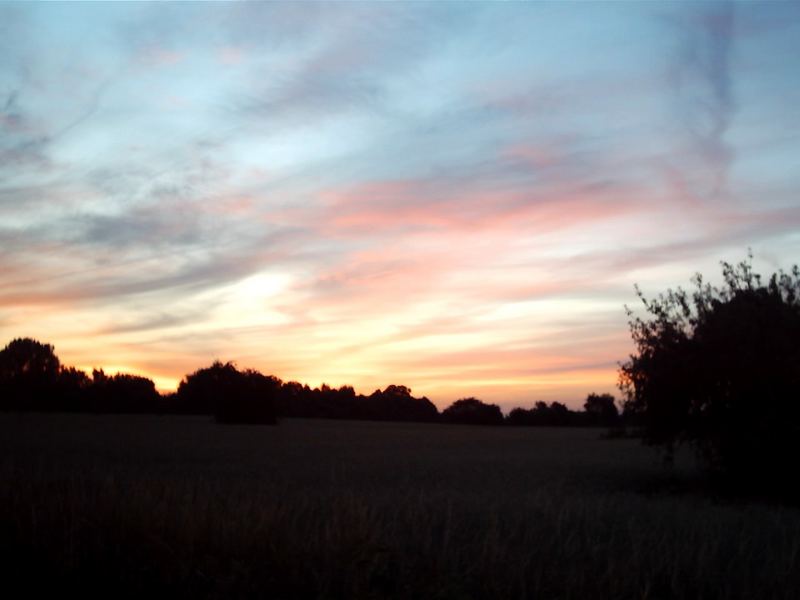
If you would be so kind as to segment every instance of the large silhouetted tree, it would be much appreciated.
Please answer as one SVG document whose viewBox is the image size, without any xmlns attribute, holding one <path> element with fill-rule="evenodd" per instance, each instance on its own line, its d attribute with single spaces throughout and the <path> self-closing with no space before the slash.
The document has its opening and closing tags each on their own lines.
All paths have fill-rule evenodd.
<svg viewBox="0 0 800 600">
<path fill-rule="evenodd" d="M 61 365 L 52 345 L 44 344 L 30 338 L 18 338 L 11 341 L 0 353 L 0 390 L 2 397 L 0 401 L 4 408 L 18 410 L 40 410 L 52 407 L 56 393 Z"/>
<path fill-rule="evenodd" d="M 162 406 L 161 399 L 152 380 L 142 376 L 120 373 L 109 376 L 101 369 L 94 369 L 92 376 L 92 381 L 87 391 L 88 401 L 87 409 L 94 412 L 113 413 L 150 413 L 159 412 Z"/>
<path fill-rule="evenodd" d="M 213 413 L 218 422 L 227 423 L 251 423 L 272 424 L 276 422 L 275 403 L 281 384 L 279 379 L 250 370 L 239 371 L 232 362 L 224 363 L 217 361 L 210 367 L 198 370 L 184 378 L 177 391 L 177 402 L 184 412 L 201 413 Z"/>
<path fill-rule="evenodd" d="M 671 451 L 676 443 L 691 442 L 712 469 L 723 481 L 743 484 L 761 491 L 798 492 L 794 474 L 800 450 L 800 271 L 796 265 L 789 274 L 779 270 L 764 283 L 748 260 L 735 265 L 722 262 L 724 285 L 717 287 L 704 283 L 700 274 L 694 278 L 695 290 L 691 294 L 679 288 L 649 301 L 637 290 L 649 316 L 645 318 L 631 316 L 630 327 L 636 351 L 620 368 L 620 385 L 626 396 L 626 412 L 640 417 L 646 441 Z"/>
<path fill-rule="evenodd" d="M 435 421 L 438 417 L 438 411 L 434 404 L 426 397 L 418 398 L 412 396 L 411 389 L 402 385 L 389 385 L 383 391 L 377 390 L 367 398 L 364 404 L 366 411 L 366 417 L 378 420 L 407 421 Z"/>
</svg>

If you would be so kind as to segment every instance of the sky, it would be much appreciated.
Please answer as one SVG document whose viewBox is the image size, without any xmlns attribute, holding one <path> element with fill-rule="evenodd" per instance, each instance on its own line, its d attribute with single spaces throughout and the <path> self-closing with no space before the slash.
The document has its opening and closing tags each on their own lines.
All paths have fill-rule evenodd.
<svg viewBox="0 0 800 600">
<path fill-rule="evenodd" d="M 636 283 L 649 298 L 673 286 L 689 287 L 694 272 L 719 280 L 719 261 L 739 262 L 752 249 L 756 270 L 768 274 L 800 260 L 800 4 L 787 2 L 271 3 L 0 3 L 0 346 L 19 336 L 51 343 L 64 364 L 147 375 L 163 390 L 175 389 L 183 376 L 218 359 L 313 386 L 350 384 L 364 394 L 391 384 L 405 385 L 442 407 L 469 395 L 509 408 L 546 400 L 580 407 L 588 392 L 616 393 L 617 367 L 633 350 L 624 305 L 637 308 Z"/>
</svg>

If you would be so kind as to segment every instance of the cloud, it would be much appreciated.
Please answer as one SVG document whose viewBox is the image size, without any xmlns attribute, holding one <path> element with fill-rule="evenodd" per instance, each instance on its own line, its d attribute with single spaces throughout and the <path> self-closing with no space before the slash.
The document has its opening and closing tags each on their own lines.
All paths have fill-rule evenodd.
<svg viewBox="0 0 800 600">
<path fill-rule="evenodd" d="M 323 192 L 327 207 L 324 228 L 331 234 L 344 235 L 367 231 L 382 232 L 417 230 L 437 230 L 443 232 L 466 232 L 514 230 L 534 234 L 538 231 L 552 232 L 562 228 L 574 227 L 614 217 L 635 206 L 635 191 L 630 186 L 608 182 L 560 182 L 554 185 L 530 185 L 503 189 L 468 178 L 457 182 L 437 177 L 428 179 L 372 182 L 349 189 Z"/>
<path fill-rule="evenodd" d="M 675 24 L 681 29 L 676 33 L 681 39 L 677 60 L 673 67 L 671 75 L 678 99 L 681 117 L 687 133 L 692 141 L 694 151 L 708 171 L 708 185 L 698 191 L 702 195 L 717 196 L 726 192 L 729 168 L 734 158 L 734 148 L 727 142 L 726 137 L 736 110 L 732 63 L 732 58 L 736 20 L 736 14 L 733 2 L 726 1 L 689 8 L 687 14 Z"/>
<path fill-rule="evenodd" d="M 70 101 L 65 101 L 53 115 L 40 114 L 35 107 L 30 109 L 26 104 L 36 104 L 39 92 L 23 81 L 16 81 L 21 87 L 10 92 L 0 113 L 0 132 L 4 133 L 0 138 L 0 180 L 18 178 L 27 174 L 40 177 L 56 172 L 61 165 L 51 157 L 53 145 L 66 137 L 88 121 L 97 111 L 107 82 L 103 82 L 84 94 L 82 90 L 71 90 Z"/>
<path fill-rule="evenodd" d="M 177 248 L 166 252 L 136 253 L 128 257 L 110 255 L 90 266 L 71 271 L 61 262 L 47 266 L 40 258 L 41 267 L 24 280 L 12 281 L 10 287 L 0 292 L 0 305 L 55 303 L 66 301 L 106 302 L 112 299 L 121 300 L 129 296 L 151 293 L 167 298 L 181 291 L 186 294 L 220 286 L 240 280 L 285 256 L 283 250 L 273 248 L 273 240 L 281 240 L 281 233 L 266 235 L 246 243 L 232 244 L 217 249 L 200 247 Z M 60 259 L 91 265 L 89 250 L 83 251 L 69 245 L 62 247 Z"/>
<path fill-rule="evenodd" d="M 141 53 L 140 60 L 144 65 L 151 67 L 172 67 L 179 64 L 186 58 L 184 54 L 173 50 L 169 50 L 158 46 L 146 47 Z"/>
<path fill-rule="evenodd" d="M 387 117 L 396 116 L 392 94 L 398 80 L 412 76 L 452 34 L 452 26 L 465 19 L 460 13 L 430 5 L 411 8 L 402 4 L 368 3 L 335 7 L 315 6 L 310 16 L 304 11 L 300 17 L 292 6 L 277 4 L 242 6 L 242 14 L 254 19 L 270 33 L 259 32 L 258 41 L 249 39 L 249 45 L 260 45 L 264 57 L 272 58 L 252 72 L 253 83 L 234 107 L 246 118 L 260 118 L 273 128 L 332 119 L 340 115 L 357 113 Z M 236 31 L 247 32 L 253 23 L 245 25 L 237 18 Z M 290 44 L 285 30 L 296 30 Z"/>
<path fill-rule="evenodd" d="M 130 319 L 124 322 L 115 323 L 99 328 L 94 334 L 99 336 L 138 333 L 150 331 L 164 331 L 179 326 L 200 322 L 202 321 L 202 314 L 182 314 L 178 315 L 166 313 L 157 313 L 152 315 L 149 314 L 139 319 Z"/>
</svg>

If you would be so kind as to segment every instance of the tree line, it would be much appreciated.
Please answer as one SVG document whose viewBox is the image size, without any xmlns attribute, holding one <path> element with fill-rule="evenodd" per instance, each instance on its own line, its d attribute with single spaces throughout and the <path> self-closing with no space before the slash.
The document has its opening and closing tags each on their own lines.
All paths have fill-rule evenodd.
<svg viewBox="0 0 800 600">
<path fill-rule="evenodd" d="M 612 426 L 621 420 L 613 395 L 607 394 L 589 394 L 582 411 L 575 411 L 558 402 L 537 402 L 531 409 L 515 408 L 505 417 L 499 406 L 470 397 L 458 400 L 440 412 L 427 397 L 415 397 L 407 386 L 390 385 L 369 395 L 357 394 L 352 386 L 331 387 L 325 384 L 315 388 L 293 381 L 284 382 L 279 378 L 250 369 L 240 370 L 234 363 L 218 361 L 185 376 L 175 393 L 160 394 L 150 378 L 122 373 L 110 375 L 97 368 L 90 374 L 72 367 L 62 365 L 52 346 L 30 338 L 19 338 L 11 341 L 0 353 L 0 411 L 36 411 L 213 415 L 220 423 L 274 423 L 281 417 L 454 423 L 480 425 L 541 426 Z"/>
<path fill-rule="evenodd" d="M 368 396 L 357 394 L 351 386 L 313 388 L 218 361 L 185 377 L 176 393 L 161 395 L 148 378 L 123 374 L 109 376 L 99 369 L 89 375 L 75 368 L 62 366 L 52 347 L 28 338 L 12 340 L 0 353 L 0 411 L 85 411 L 89 412 L 211 414 L 220 422 L 274 423 L 280 417 L 298 417 L 410 421 L 519 426 L 611 426 L 615 433 L 627 434 L 629 425 L 645 443 L 661 449 L 669 460 L 678 445 L 689 444 L 714 478 L 729 487 L 800 500 L 800 483 L 792 474 L 800 454 L 800 268 L 794 266 L 790 272 L 779 271 L 766 278 L 753 272 L 751 255 L 739 264 L 722 263 L 723 286 L 711 286 L 697 273 L 692 293 L 679 288 L 648 299 L 636 288 L 647 315 L 638 317 L 628 308 L 630 330 L 635 350 L 619 367 L 619 387 L 623 393 L 622 414 L 611 394 L 589 394 L 580 412 L 558 402 L 536 402 L 532 408 L 515 408 L 505 417 L 498 406 L 471 397 L 459 400 L 440 412 L 427 397 L 415 398 L 406 386 L 391 385 Z"/>
</svg>

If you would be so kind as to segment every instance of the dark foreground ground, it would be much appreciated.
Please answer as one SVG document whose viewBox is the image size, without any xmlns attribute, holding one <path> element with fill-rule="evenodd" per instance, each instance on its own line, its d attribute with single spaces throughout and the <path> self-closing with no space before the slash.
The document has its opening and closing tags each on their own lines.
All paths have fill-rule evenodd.
<svg viewBox="0 0 800 600">
<path fill-rule="evenodd" d="M 275 427 L 215 425 L 205 418 L 133 416 L 0 415 L 0 563 L 7 590 L 20 583 L 29 598 L 45 593 L 116 597 L 384 598 L 800 598 L 800 509 L 718 501 L 699 487 L 688 462 L 669 472 L 636 440 L 601 440 L 599 430 L 471 427 L 385 423 L 288 420 Z"/>
</svg>

